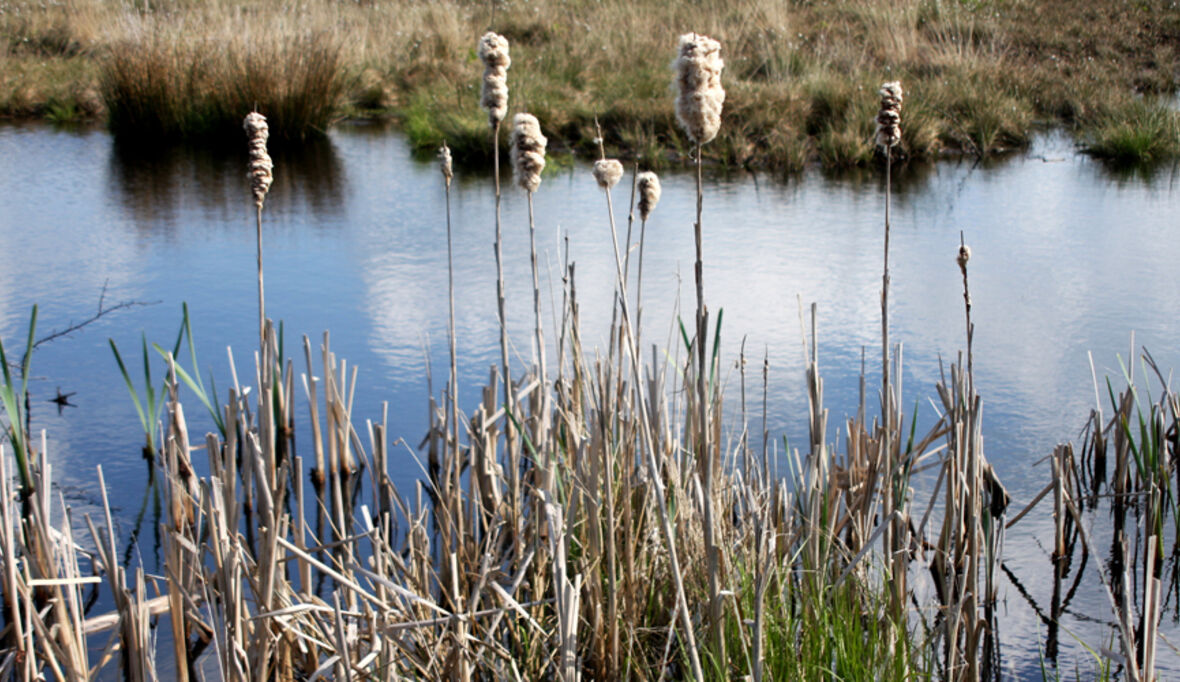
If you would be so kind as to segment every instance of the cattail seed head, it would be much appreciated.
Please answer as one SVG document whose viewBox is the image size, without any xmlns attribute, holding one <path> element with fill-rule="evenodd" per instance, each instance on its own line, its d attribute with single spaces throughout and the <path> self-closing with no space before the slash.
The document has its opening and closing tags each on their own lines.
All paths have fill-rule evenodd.
<svg viewBox="0 0 1180 682">
<path fill-rule="evenodd" d="M 446 186 L 449 190 L 453 176 L 452 154 L 448 146 L 444 143 L 437 153 L 441 171 L 445 181 Z"/>
<path fill-rule="evenodd" d="M 966 275 L 966 268 L 971 256 L 971 248 L 963 243 L 959 248 L 956 260 L 963 274 Z"/>
<path fill-rule="evenodd" d="M 903 99 L 903 91 L 899 80 L 883 83 L 878 93 L 881 97 L 879 110 L 876 120 L 877 125 L 876 138 L 876 144 L 888 149 L 898 144 L 901 138 L 900 117 Z"/>
<path fill-rule="evenodd" d="M 273 163 L 267 151 L 267 142 L 269 134 L 268 124 L 265 117 L 257 112 L 252 112 L 245 117 L 243 126 L 247 136 L 249 149 L 249 167 L 248 175 L 256 206 L 261 210 L 266 195 L 273 181 Z"/>
<path fill-rule="evenodd" d="M 608 190 L 614 187 L 619 181 L 623 174 L 623 166 L 618 160 L 612 159 L 601 159 L 594 162 L 593 175 L 599 186 L 604 190 Z"/>
<path fill-rule="evenodd" d="M 502 121 L 506 115 L 508 102 L 507 71 L 511 63 L 509 55 L 509 45 L 507 39 L 497 33 L 489 31 L 481 37 L 478 47 L 478 55 L 485 67 L 481 93 L 481 106 L 488 111 L 489 123 L 493 127 Z"/>
<path fill-rule="evenodd" d="M 659 202 L 661 191 L 661 186 L 658 176 L 653 172 L 647 171 L 637 175 L 637 186 L 639 197 L 638 206 L 641 220 L 646 221 Z"/>
<path fill-rule="evenodd" d="M 542 133 L 538 121 L 535 116 L 525 113 L 517 113 L 514 118 L 510 143 L 511 159 L 515 181 L 528 192 L 535 192 L 541 183 L 541 173 L 545 166 L 545 155 L 547 140 Z"/>
<path fill-rule="evenodd" d="M 721 74 L 724 64 L 720 56 L 721 43 L 706 36 L 693 33 L 681 35 L 679 42 L 679 55 L 673 64 L 676 74 L 674 83 L 677 91 L 676 114 L 678 122 L 691 139 L 698 144 L 705 144 L 715 137 L 720 128 L 722 107 L 725 99 L 725 92 L 721 84 Z"/>
</svg>

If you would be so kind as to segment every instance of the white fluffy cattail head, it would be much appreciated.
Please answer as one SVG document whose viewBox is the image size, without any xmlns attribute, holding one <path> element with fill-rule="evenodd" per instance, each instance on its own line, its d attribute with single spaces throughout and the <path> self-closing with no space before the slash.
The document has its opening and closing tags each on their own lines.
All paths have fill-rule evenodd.
<svg viewBox="0 0 1180 682">
<path fill-rule="evenodd" d="M 619 181 L 623 174 L 623 166 L 618 160 L 612 159 L 601 159 L 594 162 L 593 175 L 599 186 L 604 190 L 608 190 L 614 187 Z"/>
<path fill-rule="evenodd" d="M 273 163 L 267 151 L 267 143 L 269 132 L 267 121 L 265 117 L 257 112 L 252 112 L 244 118 L 243 127 L 247 135 L 249 150 L 249 168 L 248 175 L 256 206 L 261 210 L 266 195 L 273 181 Z"/>
<path fill-rule="evenodd" d="M 721 84 L 721 74 L 724 64 L 720 56 L 721 46 L 719 42 L 703 35 L 689 33 L 681 36 L 679 42 L 679 55 L 673 64 L 676 74 L 674 83 L 677 91 L 676 114 L 678 122 L 692 140 L 698 144 L 705 144 L 715 137 L 720 128 L 722 107 L 725 99 L 725 92 Z"/>
<path fill-rule="evenodd" d="M 497 33 L 489 31 L 481 37 L 478 47 L 478 55 L 485 67 L 481 92 L 481 106 L 488 111 L 489 122 L 493 127 L 502 121 L 506 115 L 508 102 L 507 71 L 511 63 L 509 55 L 509 45 L 507 39 Z"/>
<path fill-rule="evenodd" d="M 658 203 L 661 195 L 661 185 L 658 177 L 654 172 L 646 171 L 637 176 L 637 187 L 639 196 L 638 207 L 641 219 L 645 222 Z"/>
<path fill-rule="evenodd" d="M 450 150 L 445 141 L 438 151 L 438 158 L 441 172 L 444 177 L 446 187 L 449 188 L 453 177 L 453 170 L 452 155 Z"/>
<path fill-rule="evenodd" d="M 541 173 L 545 166 L 545 155 L 547 140 L 542 133 L 538 121 L 535 116 L 525 113 L 518 113 L 514 117 L 510 143 L 511 159 L 515 181 L 528 192 L 535 192 L 541 183 Z"/>
<path fill-rule="evenodd" d="M 963 243 L 959 248 L 956 260 L 963 274 L 966 275 L 967 264 L 971 257 L 971 248 Z"/>
<path fill-rule="evenodd" d="M 876 120 L 877 125 L 876 140 L 877 145 L 884 147 L 888 150 L 899 142 L 901 138 L 900 117 L 903 99 L 903 91 L 899 81 L 892 81 L 883 84 L 879 91 L 880 99 L 880 108 Z"/>
</svg>

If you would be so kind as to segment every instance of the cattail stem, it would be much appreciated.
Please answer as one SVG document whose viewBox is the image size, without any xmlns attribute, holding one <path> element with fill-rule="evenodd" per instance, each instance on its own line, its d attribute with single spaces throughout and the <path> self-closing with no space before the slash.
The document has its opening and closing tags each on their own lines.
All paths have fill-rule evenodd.
<svg viewBox="0 0 1180 682">
<path fill-rule="evenodd" d="M 263 262 L 262 219 L 262 204 L 256 206 L 256 210 L 257 271 L 259 314 L 259 325 L 260 349 L 265 350 L 266 345 L 265 338 L 265 308 Z"/>
<path fill-rule="evenodd" d="M 450 377 L 448 383 L 449 404 L 450 438 L 445 440 L 444 452 L 449 454 L 450 472 L 451 522 L 454 527 L 453 551 L 458 552 L 460 544 L 466 536 L 464 527 L 465 517 L 462 508 L 461 493 L 462 461 L 459 444 L 459 426 L 457 414 L 458 385 L 455 310 L 452 224 L 450 208 L 450 159 L 448 153 L 444 161 L 444 168 L 447 238 L 448 284 L 448 318 Z M 459 604 L 461 597 L 458 593 L 452 595 L 455 604 Z M 444 453 L 444 462 L 449 460 Z"/>
<path fill-rule="evenodd" d="M 963 293 L 965 308 L 966 338 L 967 343 L 968 395 L 974 394 L 973 367 L 973 325 L 971 319 L 971 312 L 972 304 L 969 289 L 967 266 L 971 253 L 970 248 L 965 244 L 962 231 L 960 235 L 960 247 L 957 259 L 961 271 L 963 282 Z"/>
<path fill-rule="evenodd" d="M 633 185 L 638 191 L 639 199 L 638 206 L 641 223 L 641 228 L 637 269 L 636 299 L 635 310 L 635 348 L 640 348 L 642 301 L 641 292 L 646 223 L 648 218 L 659 202 L 661 189 L 658 177 L 655 173 L 648 171 L 643 173 L 637 173 Z"/>
<path fill-rule="evenodd" d="M 696 145 L 696 220 L 694 224 L 694 235 L 696 258 L 694 269 L 695 273 L 697 300 L 696 322 L 697 336 L 696 390 L 697 398 L 697 456 L 702 475 L 704 503 L 703 516 L 707 567 L 709 578 L 709 616 L 710 635 L 717 660 L 723 662 L 727 661 L 723 624 L 723 607 L 718 579 L 720 568 L 719 552 L 716 544 L 713 507 L 713 486 L 714 464 L 709 438 L 710 433 L 709 408 L 706 385 L 707 373 L 707 320 L 704 299 L 701 215 L 703 206 L 702 169 L 701 143 Z"/>
<path fill-rule="evenodd" d="M 891 160 L 889 151 L 886 147 L 885 217 L 884 222 L 883 270 L 883 279 L 881 299 L 882 318 L 882 385 L 883 417 L 887 431 L 891 425 L 889 413 L 891 409 L 890 388 L 888 305 L 888 298 L 890 281 L 889 266 L 890 224 L 891 198 Z"/>
<path fill-rule="evenodd" d="M 636 346 L 639 347 L 641 330 L 642 302 L 642 280 L 646 219 L 641 219 L 641 224 L 639 246 L 637 261 L 636 294 L 635 309 L 635 326 Z"/>
<path fill-rule="evenodd" d="M 883 431 L 882 441 L 884 469 L 887 473 L 885 481 L 884 514 L 889 526 L 885 531 L 884 546 L 888 553 L 887 563 L 894 572 L 892 585 L 897 586 L 904 584 L 904 576 L 896 575 L 899 567 L 898 556 L 901 531 L 899 524 L 894 522 L 896 474 L 893 454 L 894 416 L 894 405 L 890 375 L 889 331 L 888 318 L 888 297 L 890 281 L 889 259 L 891 193 L 891 149 L 886 145 L 885 219 L 884 224 L 883 273 L 881 300 L 882 320 L 882 390 L 881 394 Z M 894 618 L 899 618 L 905 603 L 896 586 L 891 592 L 891 605 Z"/>
<path fill-rule="evenodd" d="M 506 323 L 505 289 L 503 263 L 501 211 L 501 188 L 499 166 L 499 139 L 500 121 L 493 124 L 493 168 L 495 199 L 495 241 L 494 245 L 497 274 L 497 299 L 498 319 L 500 327 L 501 363 L 503 376 L 504 426 L 506 441 L 506 457 L 510 468 L 509 475 L 510 492 L 509 509 L 518 511 L 520 499 L 519 465 L 516 450 L 516 433 L 512 418 L 513 412 L 512 386 L 508 348 L 508 333 Z M 523 550 L 515 520 L 510 531 L 518 550 Z M 509 512 L 515 515 L 516 511 Z"/>
<path fill-rule="evenodd" d="M 537 423 L 537 430 L 534 434 L 534 444 L 538 453 L 544 456 L 548 430 L 550 393 L 548 387 L 546 353 L 543 331 L 537 250 L 535 235 L 536 234 L 533 197 L 535 192 L 527 192 L 531 267 L 532 271 L 535 324 L 535 337 L 541 396 L 540 418 Z"/>
</svg>

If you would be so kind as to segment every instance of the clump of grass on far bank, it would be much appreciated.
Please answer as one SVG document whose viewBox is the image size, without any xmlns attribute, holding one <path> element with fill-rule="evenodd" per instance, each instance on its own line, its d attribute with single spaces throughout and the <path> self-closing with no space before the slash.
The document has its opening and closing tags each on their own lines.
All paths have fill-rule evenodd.
<svg viewBox="0 0 1180 682">
<path fill-rule="evenodd" d="M 1115 112 L 1108 114 L 1087 134 L 1084 146 L 1085 151 L 1093 156 L 1121 164 L 1150 163 L 1180 155 L 1180 114 L 1159 101 L 1140 99 L 1132 102 Z"/>
<path fill-rule="evenodd" d="M 265 111 L 276 139 L 297 139 L 325 131 L 339 110 L 347 82 L 341 59 L 341 42 L 332 33 L 318 32 L 254 39 L 250 36 L 228 37 L 223 41 L 176 40 L 174 35 L 153 33 L 112 45 L 101 64 L 100 92 L 107 109 L 109 127 L 117 137 L 132 140 L 199 138 L 222 134 L 239 127 L 244 114 L 254 110 Z"/>
<path fill-rule="evenodd" d="M 706 152 L 717 163 L 795 170 L 813 162 L 834 168 L 872 164 L 870 119 L 877 84 L 899 78 L 926 105 L 910 114 L 898 158 L 934 158 L 945 153 L 987 155 L 1025 146 L 1035 126 L 1057 122 L 1085 141 L 1119 121 L 1135 123 L 1129 106 L 1136 96 L 1174 94 L 1179 86 L 1180 17 L 1164 0 L 1143 0 L 1130 6 L 1113 0 L 1061 0 L 1052 2 L 898 0 L 883 6 L 861 0 L 834 0 L 826 4 L 749 0 L 739 11 L 677 0 L 536 1 L 498 4 L 493 17 L 487 4 L 450 0 L 412 4 L 408 0 L 376 0 L 365 4 L 310 0 L 292 7 L 258 0 L 153 3 L 152 11 L 102 0 L 71 0 L 67 4 L 12 0 L 0 16 L 0 116 L 102 117 L 107 114 L 95 95 L 114 75 L 127 75 L 126 98 L 105 98 L 116 132 L 127 119 L 157 126 L 150 105 L 168 104 L 157 123 L 179 136 L 204 133 L 230 104 L 211 104 L 213 93 L 235 105 L 261 100 L 289 102 L 292 94 L 264 96 L 261 82 L 244 94 L 242 82 L 265 81 L 266 86 L 299 89 L 309 95 L 296 107 L 309 116 L 312 100 L 324 103 L 314 121 L 300 130 L 318 129 L 337 115 L 392 117 L 404 124 L 415 144 L 431 150 L 445 137 L 458 158 L 476 160 L 489 154 L 488 141 L 470 133 L 482 117 L 478 107 L 479 65 L 472 46 L 488 27 L 506 36 L 513 47 L 512 106 L 537 114 L 554 148 L 595 156 L 593 119 L 602 120 L 611 154 L 643 158 L 654 166 L 687 159 L 689 145 L 673 124 L 667 63 L 650 55 L 667 54 L 678 34 L 691 29 L 719 38 L 724 46 L 726 102 L 722 132 Z M 334 55 L 279 50 L 313 30 L 337 38 Z M 318 81 L 299 70 L 309 57 L 333 57 L 317 67 Z M 151 70 L 116 63 L 134 53 L 154 66 Z M 168 35 L 175 54 L 154 55 L 152 45 Z M 268 112 L 280 139 L 286 132 L 286 115 Z M 262 65 L 243 80 L 245 62 Z"/>
</svg>

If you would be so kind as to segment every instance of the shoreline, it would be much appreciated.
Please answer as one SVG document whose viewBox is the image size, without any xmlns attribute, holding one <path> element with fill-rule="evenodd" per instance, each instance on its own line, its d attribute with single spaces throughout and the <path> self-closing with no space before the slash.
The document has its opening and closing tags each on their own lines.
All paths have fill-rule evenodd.
<svg viewBox="0 0 1180 682">
<path fill-rule="evenodd" d="M 0 31 L 7 39 L 5 79 L 0 80 L 0 117 L 105 122 L 120 138 L 175 139 L 222 137 L 244 107 L 289 108 L 288 116 L 272 117 L 272 136 L 297 139 L 344 118 L 393 119 L 418 148 L 433 150 L 445 139 L 461 162 L 489 158 L 491 146 L 478 102 L 478 66 L 473 47 L 489 23 L 511 43 L 510 109 L 534 112 L 553 145 L 587 157 L 596 152 L 594 122 L 601 122 L 608 153 L 665 168 L 690 151 L 672 113 L 670 62 L 678 33 L 694 29 L 721 40 L 727 94 L 720 137 L 706 150 L 709 160 L 729 166 L 796 172 L 813 165 L 834 169 L 875 164 L 872 121 L 876 89 L 884 80 L 901 80 L 907 92 L 907 112 L 899 159 L 936 159 L 947 153 L 985 158 L 1026 146 L 1038 128 L 1061 127 L 1093 155 L 1125 163 L 1156 162 L 1180 156 L 1180 115 L 1169 105 L 1180 87 L 1180 14 L 1163 3 L 1003 2 L 950 3 L 906 0 L 888 8 L 847 0 L 817 6 L 757 0 L 736 13 L 714 12 L 684 3 L 535 3 L 489 7 L 452 2 L 426 8 L 400 2 L 345 6 L 311 1 L 285 13 L 262 2 L 239 6 L 164 4 L 149 12 L 88 0 L 74 0 L 69 7 L 16 1 L 0 18 Z M 243 35 L 240 24 L 266 31 L 265 39 Z"/>
</svg>

